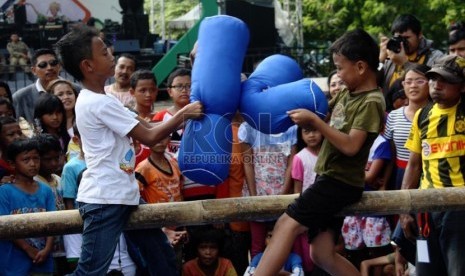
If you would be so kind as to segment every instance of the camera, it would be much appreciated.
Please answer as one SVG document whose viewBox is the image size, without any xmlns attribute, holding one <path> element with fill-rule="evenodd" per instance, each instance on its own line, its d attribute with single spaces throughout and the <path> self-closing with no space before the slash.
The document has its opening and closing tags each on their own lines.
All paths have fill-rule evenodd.
<svg viewBox="0 0 465 276">
<path fill-rule="evenodd" d="M 395 36 L 390 39 L 389 40 L 386 47 L 390 50 L 395 53 L 400 53 L 401 49 L 401 43 L 403 43 L 405 52 L 408 52 L 408 43 L 407 39 L 401 36 Z"/>
<path fill-rule="evenodd" d="M 110 271 L 105 275 L 110 276 L 124 276 L 123 272 L 120 270 L 114 269 Z"/>
</svg>

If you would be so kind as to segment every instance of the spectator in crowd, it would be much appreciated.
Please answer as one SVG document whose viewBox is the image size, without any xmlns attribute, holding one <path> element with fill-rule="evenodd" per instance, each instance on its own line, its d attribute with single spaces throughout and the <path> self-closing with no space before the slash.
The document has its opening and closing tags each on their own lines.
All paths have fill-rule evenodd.
<svg viewBox="0 0 465 276">
<path fill-rule="evenodd" d="M 46 184 L 51 188 L 54 195 L 56 211 L 65 210 L 64 206 L 62 188 L 60 182 L 60 176 L 56 174 L 61 171 L 62 161 L 62 149 L 59 141 L 55 136 L 45 133 L 35 137 L 38 143 L 38 149 L 40 157 L 40 166 L 39 173 L 33 178 L 37 181 Z M 67 272 L 67 262 L 65 256 L 65 251 L 63 241 L 63 236 L 54 236 L 54 244 L 52 252 L 55 265 L 55 271 L 59 276 Z"/>
<path fill-rule="evenodd" d="M 64 108 L 66 112 L 66 128 L 70 136 L 73 136 L 73 127 L 75 120 L 75 105 L 78 94 L 71 82 L 67 80 L 62 79 L 58 79 L 51 82 L 47 88 L 47 92 L 56 96 L 60 99 L 63 104 Z"/>
<path fill-rule="evenodd" d="M 450 146 L 454 145 L 462 145 L 465 138 L 464 118 L 465 114 L 465 97 L 462 91 L 465 87 L 465 58 L 458 56 L 453 55 L 440 58 L 426 74 L 430 84 L 430 95 L 434 104 L 429 104 L 416 113 L 412 123 L 412 127 L 405 146 L 410 150 L 410 155 L 402 184 L 402 189 L 438 189 L 452 187 L 464 187 L 464 173 L 463 166 L 464 150 L 463 146 Z M 423 250 L 417 257 L 416 269 L 418 275 L 445 275 L 454 276 L 465 275 L 465 211 L 461 210 L 450 210 L 452 211 L 419 213 L 415 224 L 412 215 L 402 214 L 400 220 L 405 236 L 409 239 L 417 239 L 417 248 Z M 417 234 L 412 231 L 418 229 Z M 425 260 L 428 253 L 428 261 Z"/>
<path fill-rule="evenodd" d="M 130 108 L 134 108 L 134 98 L 130 92 L 130 78 L 136 69 L 136 59 L 133 55 L 129 54 L 121 54 L 118 59 L 116 63 L 114 77 L 115 83 L 105 86 L 105 92 L 114 96 L 125 106 Z"/>
<path fill-rule="evenodd" d="M 244 155 L 244 166 L 245 178 L 248 189 L 251 196 L 260 196 L 286 194 L 290 192 L 292 184 L 291 171 L 292 159 L 296 152 L 297 134 L 297 127 L 293 126 L 283 133 L 275 134 L 265 134 L 255 129 L 246 122 L 243 122 L 239 128 L 238 135 L 239 140 L 242 144 L 242 151 Z M 250 221 L 251 238 L 252 242 L 251 247 L 251 257 L 253 257 L 265 249 L 266 233 L 267 235 L 266 224 L 269 222 L 263 221 Z"/>
<path fill-rule="evenodd" d="M 34 111 L 35 125 L 37 133 L 47 133 L 51 134 L 56 137 L 59 141 L 62 149 L 62 155 L 66 154 L 68 144 L 70 140 L 70 136 L 66 128 L 66 112 L 63 103 L 56 95 L 45 93 L 40 95 L 35 105 Z"/>
<path fill-rule="evenodd" d="M 210 230 L 196 232 L 193 236 L 193 240 L 194 246 L 197 250 L 197 256 L 196 258 L 186 262 L 183 266 L 182 276 L 214 275 L 212 276 L 238 276 L 230 260 L 221 256 L 221 252 L 223 247 L 224 239 L 223 233 L 216 229 L 208 229 Z"/>
<path fill-rule="evenodd" d="M 63 167 L 60 184 L 62 188 L 64 205 L 65 209 L 68 210 L 78 209 L 78 204 L 75 200 L 77 196 L 78 188 L 78 179 L 86 168 L 83 151 L 80 151 L 80 154 L 71 158 Z M 81 234 L 71 234 L 63 236 L 66 255 L 70 270 L 75 270 L 80 254 L 80 250 L 82 242 Z M 73 130 L 74 135 L 72 139 L 80 148 L 81 146 L 80 135 L 76 125 L 74 123 Z"/>
<path fill-rule="evenodd" d="M 178 202 L 182 201 L 182 196 L 181 192 L 183 183 L 183 179 L 177 161 L 172 154 L 165 151 L 171 137 L 169 136 L 164 139 L 152 147 L 150 154 L 147 158 L 137 165 L 135 174 L 140 188 L 141 197 L 148 203 Z M 181 271 L 182 263 L 182 248 L 185 240 L 187 240 L 187 232 L 182 229 L 178 229 L 181 231 L 176 231 L 176 227 L 166 226 L 162 228 L 176 252 L 177 258 L 178 270 Z"/>
<path fill-rule="evenodd" d="M 290 253 L 283 267 L 280 272 L 276 275 L 302 276 L 304 276 L 304 272 L 302 262 L 302 258 L 298 254 L 294 253 Z M 253 276 L 256 268 L 258 265 L 263 255 L 262 251 L 254 257 L 251 261 L 244 274 L 244 276 Z M 268 231 L 266 237 L 266 245 L 268 245 L 273 235 L 273 224 L 269 224 L 267 227 Z"/>
<path fill-rule="evenodd" d="M 16 140 L 23 138 L 25 138 L 21 131 L 21 130 L 17 121 L 14 117 L 8 116 L 2 116 L 0 119 L 0 181 L 0 185 L 3 183 L 11 182 L 14 176 L 14 169 L 9 163 L 6 155 L 6 151 L 9 145 Z"/>
<path fill-rule="evenodd" d="M 364 216 L 357 215 L 345 217 L 341 232 L 344 239 L 346 256 L 348 260 L 358 268 L 363 260 L 376 257 L 384 256 L 393 250 L 390 243 L 391 229 L 386 216 Z M 365 191 L 379 191 L 386 190 L 392 171 L 392 156 L 390 143 L 380 133 L 371 147 L 365 172 Z M 382 267 L 375 267 L 374 275 L 381 275 L 382 271 Z"/>
<path fill-rule="evenodd" d="M 323 140 L 322 134 L 316 129 L 311 127 L 306 129 L 298 127 L 297 132 L 297 152 L 292 161 L 292 169 L 291 174 L 293 181 L 293 193 L 301 193 L 312 185 L 316 178 L 315 166 Z M 305 273 L 309 273 L 313 270 L 314 266 L 310 256 L 310 249 L 308 241 L 307 233 L 301 233 L 296 239 L 293 247 L 293 251 L 302 257 L 302 261 Z"/>
<path fill-rule="evenodd" d="M 8 99 L 4 98 L 0 98 L 0 117 L 7 116 L 15 117 L 15 115 L 14 108 L 12 104 Z"/>
<path fill-rule="evenodd" d="M 167 80 L 167 91 L 173 102 L 173 105 L 170 107 L 157 112 L 153 118 L 153 121 L 158 122 L 165 121 L 169 119 L 181 109 L 188 104 L 190 100 L 191 84 L 191 71 L 183 68 L 179 68 L 172 72 L 169 76 Z M 171 141 L 168 147 L 168 151 L 176 156 L 179 149 L 180 144 L 183 131 L 182 129 L 173 133 Z"/>
<path fill-rule="evenodd" d="M 4 98 L 9 100 L 11 104 L 12 102 L 13 104 L 13 99 L 11 90 L 7 82 L 1 81 L 0 82 L 0 98 Z"/>
<path fill-rule="evenodd" d="M 328 98 L 331 99 L 335 97 L 342 89 L 344 85 L 343 81 L 340 78 L 337 74 L 337 71 L 335 70 L 331 72 L 330 72 L 328 76 L 327 83 L 329 92 L 328 93 Z"/>
<path fill-rule="evenodd" d="M 14 105 L 17 118 L 23 117 L 29 124 L 33 124 L 34 120 L 34 107 L 36 102 L 39 97 L 39 94 L 45 92 L 50 82 L 59 78 L 59 74 L 61 67 L 54 51 L 50 49 L 37 49 L 32 57 L 32 73 L 37 77 L 37 81 L 17 91 L 13 95 L 13 105 Z M 80 91 L 80 87 L 73 84 L 77 92 Z"/>
<path fill-rule="evenodd" d="M 15 170 L 14 182 L 2 185 L 0 188 L 0 215 L 9 215 L 51 211 L 55 211 L 55 200 L 52 190 L 45 184 L 33 179 L 39 172 L 40 158 L 36 139 L 19 139 L 10 144 L 7 151 L 7 159 Z M 0 252 L 2 256 L 0 259 L 0 274 L 8 276 L 25 275 L 36 274 L 53 276 L 53 262 L 52 253 L 54 237 L 50 236 L 47 237 L 42 237 L 22 239 L 17 239 L 9 241 L 4 240 L 0 241 Z"/>
<path fill-rule="evenodd" d="M 393 110 L 395 110 L 404 106 L 408 105 L 408 98 L 406 97 L 404 89 L 399 89 L 401 90 L 398 90 L 392 94 L 391 101 L 393 106 Z"/>
<path fill-rule="evenodd" d="M 30 58 L 29 57 L 29 47 L 22 41 L 20 39 L 19 35 L 16 33 L 12 33 L 10 37 L 10 41 L 7 45 L 7 49 L 9 53 L 10 56 L 9 63 L 11 66 L 15 66 L 19 65 L 24 67 L 25 68 L 27 67 L 26 66 L 29 62 Z"/>
<path fill-rule="evenodd" d="M 75 106 L 78 94 L 71 82 L 63 79 L 58 79 L 51 82 L 47 88 L 47 92 L 56 96 L 60 99 L 65 109 L 66 127 L 67 132 L 70 138 L 74 137 L 73 128 L 75 121 Z M 71 138 L 69 142 L 66 146 L 67 147 L 66 156 L 68 160 L 75 156 L 79 155 L 80 151 L 80 147 L 76 144 L 75 144 Z"/>
<path fill-rule="evenodd" d="M 137 113 L 139 117 L 147 121 L 151 121 L 151 120 L 154 115 L 153 111 L 154 107 L 154 103 L 158 94 L 158 89 L 156 80 L 154 75 L 151 71 L 145 70 L 138 70 L 132 74 L 130 78 L 130 88 L 129 93 L 133 96 L 135 103 L 133 110 Z M 142 144 L 138 141 L 134 141 L 134 145 L 136 153 L 136 166 L 150 155 L 150 148 Z"/>
<path fill-rule="evenodd" d="M 52 190 L 54 194 L 56 205 L 56 210 L 65 210 L 64 205 L 61 186 L 60 182 L 61 178 L 56 173 L 61 170 L 60 165 L 60 158 L 62 151 L 60 143 L 58 139 L 54 136 L 47 133 L 37 135 L 36 137 L 40 158 L 40 166 L 39 173 L 34 179 L 48 185 Z"/>
<path fill-rule="evenodd" d="M 450 55 L 457 55 L 463 57 L 465 57 L 465 24 L 461 22 L 459 22 L 452 25 L 449 30 L 448 46 L 448 50 Z"/>
<path fill-rule="evenodd" d="M 158 93 L 158 89 L 157 82 L 154 75 L 152 71 L 146 70 L 137 70 L 131 75 L 130 80 L 130 87 L 129 92 L 133 97 L 135 102 L 134 109 L 140 117 L 150 122 L 154 115 L 154 104 L 156 100 Z"/>
<path fill-rule="evenodd" d="M 429 101 L 429 91 L 428 80 L 425 75 L 430 68 L 429 66 L 418 64 L 411 64 L 406 70 L 406 74 L 402 81 L 403 89 L 408 100 L 408 104 L 390 112 L 387 118 L 385 131 L 383 132 L 383 136 L 390 141 L 394 150 L 395 170 L 395 177 L 394 185 L 392 188 L 397 190 L 401 188 L 402 181 L 409 157 L 410 153 L 406 147 L 405 149 L 405 143 L 407 140 L 415 113 L 421 108 L 427 105 Z"/>
<path fill-rule="evenodd" d="M 169 76 L 167 82 L 168 92 L 173 101 L 173 106 L 170 107 L 157 112 L 153 118 L 153 121 L 158 122 L 163 122 L 168 121 L 184 107 L 189 104 L 191 88 L 191 70 L 180 68 L 173 71 Z M 210 199 L 215 198 L 217 190 L 215 186 L 200 184 L 202 183 L 197 183 L 187 178 L 184 178 L 183 193 L 183 197 L 185 201 L 193 200 Z M 172 137 L 168 146 L 167 151 L 177 157 L 183 133 L 183 129 L 178 129 L 172 133 Z"/>
<path fill-rule="evenodd" d="M 434 63 L 437 58 L 443 56 L 443 53 L 433 47 L 433 41 L 426 39 L 422 32 L 422 27 L 420 22 L 413 14 L 401 14 L 394 21 L 391 28 L 391 34 L 397 41 L 401 41 L 399 52 L 394 49 L 388 49 L 388 42 L 394 38 L 381 37 L 379 61 L 384 64 L 383 68 L 384 74 L 383 92 L 385 96 L 388 111 L 392 110 L 391 95 L 386 95 L 394 81 L 402 77 L 409 64 L 413 63 L 424 64 L 430 66 Z"/>
<path fill-rule="evenodd" d="M 249 221 L 235 221 L 228 224 L 229 228 L 225 227 L 226 236 L 230 239 L 226 244 L 228 245 L 225 251 L 225 257 L 231 260 L 238 275 L 243 275 L 249 264 L 249 253 L 251 242 Z M 229 197 L 240 197 L 248 195 L 247 187 L 244 184 L 245 177 L 242 147 L 238 137 L 238 131 L 241 124 L 244 120 L 238 110 L 232 120 L 231 129 L 232 127 L 232 142 L 231 161 L 228 178 L 218 188 L 225 185 L 228 190 Z"/>
<path fill-rule="evenodd" d="M 136 178 L 138 181 L 142 198 L 149 203 L 157 203 L 182 201 L 181 189 L 182 185 L 182 176 L 176 160 L 172 155 L 165 151 L 171 137 L 167 136 L 151 148 L 150 156 L 139 164 L 136 168 Z"/>
</svg>

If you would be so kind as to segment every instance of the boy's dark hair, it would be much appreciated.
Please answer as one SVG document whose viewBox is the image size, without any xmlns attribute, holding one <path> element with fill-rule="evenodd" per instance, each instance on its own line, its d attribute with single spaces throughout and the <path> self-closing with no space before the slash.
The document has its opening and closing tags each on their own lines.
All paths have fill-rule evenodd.
<svg viewBox="0 0 465 276">
<path fill-rule="evenodd" d="M 307 147 L 307 145 L 303 138 L 302 133 L 303 128 L 299 126 L 297 129 L 297 139 L 296 148 L 297 152 L 298 152 Z M 310 131 L 314 131 L 317 130 L 313 127 L 307 127 L 306 130 Z M 274 227 L 274 223 L 270 226 Z"/>
<path fill-rule="evenodd" d="M 5 90 L 7 94 L 7 99 L 11 102 L 9 103 L 13 103 L 12 94 L 11 90 L 7 82 L 1 81 L 0 82 L 0 87 L 3 87 Z"/>
<path fill-rule="evenodd" d="M 6 157 L 8 161 L 13 162 L 14 162 L 16 158 L 20 153 L 34 150 L 38 150 L 38 144 L 36 139 L 34 138 L 26 138 L 22 139 L 19 139 L 14 141 L 7 147 L 6 152 Z"/>
<path fill-rule="evenodd" d="M 303 128 L 299 126 L 297 129 L 297 139 L 296 148 L 297 152 L 299 152 L 307 146 L 304 140 L 303 141 L 302 132 Z"/>
<path fill-rule="evenodd" d="M 63 36 L 55 45 L 56 52 L 63 65 L 64 69 L 73 76 L 76 80 L 81 81 L 85 78 L 81 71 L 80 66 L 81 61 L 85 59 L 92 59 L 92 41 L 94 37 L 99 37 L 96 29 L 84 25 L 80 25 L 75 27 L 72 31 Z"/>
<path fill-rule="evenodd" d="M 57 112 L 61 112 L 63 115 L 63 119 L 61 123 L 58 135 L 63 138 L 63 145 L 67 146 L 70 139 L 66 126 L 67 122 L 66 117 L 66 112 L 63 104 L 61 100 L 57 96 L 50 94 L 46 93 L 42 93 L 39 97 L 35 105 L 34 114 L 34 118 L 36 119 L 36 123 L 41 124 L 37 126 L 43 129 L 41 130 L 45 133 L 48 131 L 44 127 L 41 118 L 43 115 L 52 113 Z M 65 147 L 63 150 L 66 151 Z"/>
<path fill-rule="evenodd" d="M 357 29 L 352 31 L 347 32 L 339 38 L 331 45 L 330 50 L 331 54 L 339 54 L 345 56 L 349 60 L 353 62 L 361 61 L 365 61 L 372 70 L 373 72 L 377 72 L 377 70 L 379 63 L 379 46 L 371 36 L 365 31 L 360 29 Z"/>
<path fill-rule="evenodd" d="M 337 70 L 335 70 L 331 71 L 328 75 L 327 80 L 327 82 L 328 92 L 330 88 L 331 79 L 333 76 L 337 74 Z"/>
<path fill-rule="evenodd" d="M 457 22 L 450 26 L 449 30 L 448 45 L 450 45 L 455 44 L 461 40 L 465 40 L 465 27 L 464 23 L 460 22 Z"/>
<path fill-rule="evenodd" d="M 37 63 L 38 57 L 42 56 L 43 55 L 53 55 L 56 59 L 57 57 L 57 56 L 55 52 L 51 49 L 47 48 L 42 48 L 37 50 L 36 50 L 32 56 L 31 61 L 32 66 L 35 66 Z"/>
<path fill-rule="evenodd" d="M 420 34 L 422 30 L 421 23 L 414 15 L 410 14 L 402 14 L 397 17 L 392 24 L 391 29 L 391 34 L 393 34 L 397 32 L 400 33 L 406 32 L 409 29 L 418 36 Z"/>
<path fill-rule="evenodd" d="M 212 243 L 217 245 L 220 252 L 223 248 L 224 240 L 224 233 L 217 229 L 213 228 L 208 228 L 206 229 L 202 227 L 197 230 L 197 231 L 193 233 L 193 237 L 194 247 L 196 248 L 202 243 Z"/>
<path fill-rule="evenodd" d="M 138 70 L 133 73 L 130 78 L 130 85 L 132 89 L 135 89 L 139 80 L 153 80 L 156 86 L 157 84 L 157 82 L 155 76 L 152 72 L 148 70 L 142 69 L 143 70 Z"/>
<path fill-rule="evenodd" d="M 14 123 L 18 124 L 18 122 L 14 117 L 8 116 L 2 116 L 4 117 L 0 117 L 0 133 L 2 132 L 3 126 Z M 4 150 L 7 146 L 6 144 L 5 146 L 3 139 L 0 139 L 0 150 Z"/>
<path fill-rule="evenodd" d="M 14 117 L 8 116 L 2 116 L 4 117 L 0 117 L 0 133 L 2 130 L 4 125 L 10 124 L 13 123 L 17 123 L 17 121 Z"/>
<path fill-rule="evenodd" d="M 15 117 L 16 117 L 14 106 L 13 107 L 12 102 L 5 98 L 0 98 L 0 106 L 2 105 L 6 105 L 8 109 L 10 109 L 12 111 L 12 115 Z"/>
<path fill-rule="evenodd" d="M 179 76 L 191 76 L 191 70 L 183 68 L 178 68 L 170 74 L 167 80 L 167 87 L 170 87 L 172 84 L 175 78 Z"/>
<path fill-rule="evenodd" d="M 37 141 L 38 149 L 40 155 L 46 154 L 52 151 L 58 152 L 62 152 L 62 150 L 60 142 L 55 136 L 47 133 L 43 133 L 36 136 L 34 137 Z"/>
<path fill-rule="evenodd" d="M 81 138 L 81 136 L 78 128 L 76 122 L 74 122 L 73 125 L 73 132 L 74 136 L 78 136 L 76 137 Z"/>
<path fill-rule="evenodd" d="M 10 116 L 3 116 L 1 117 L 0 118 L 0 132 L 2 129 L 3 125 L 9 124 L 12 123 L 16 123 L 18 122 L 14 117 Z"/>
<path fill-rule="evenodd" d="M 133 61 L 136 66 L 137 66 L 137 60 L 135 56 L 131 54 L 127 53 L 123 53 L 121 54 L 117 57 L 116 62 L 121 58 L 124 58 L 122 57 L 129 59 Z"/>
<path fill-rule="evenodd" d="M 424 64 L 414 63 L 410 63 L 409 66 L 408 64 L 404 70 L 406 74 L 408 71 L 412 71 L 418 74 L 422 75 L 426 77 L 426 71 L 427 73 L 430 69 L 431 71 L 431 67 Z M 404 81 L 405 77 L 405 73 L 402 78 Z"/>
</svg>

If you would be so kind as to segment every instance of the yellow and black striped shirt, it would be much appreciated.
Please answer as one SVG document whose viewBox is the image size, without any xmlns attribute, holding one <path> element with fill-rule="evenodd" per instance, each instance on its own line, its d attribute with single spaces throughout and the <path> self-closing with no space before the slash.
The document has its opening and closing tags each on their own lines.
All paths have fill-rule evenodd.
<svg viewBox="0 0 465 276">
<path fill-rule="evenodd" d="M 410 133 L 405 145 L 410 151 L 417 153 L 421 153 L 422 159 L 422 167 L 423 171 L 420 184 L 420 189 L 456 187 L 464 187 L 465 178 L 465 119 L 464 112 L 457 112 L 457 108 L 461 108 L 462 104 L 458 104 L 453 107 L 445 109 L 441 109 L 435 103 L 425 118 L 418 119 L 421 110 L 417 111 L 413 120 Z"/>
</svg>

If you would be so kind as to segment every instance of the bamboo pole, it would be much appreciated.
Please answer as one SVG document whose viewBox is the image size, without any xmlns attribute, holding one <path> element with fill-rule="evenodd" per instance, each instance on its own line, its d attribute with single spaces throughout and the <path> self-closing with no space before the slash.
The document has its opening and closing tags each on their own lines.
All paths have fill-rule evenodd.
<svg viewBox="0 0 465 276">
<path fill-rule="evenodd" d="M 247 221 L 259 219 L 271 219 L 278 218 L 297 195 L 283 195 L 281 196 L 263 196 L 182 202 L 140 205 L 132 214 L 126 229 L 151 228 L 169 225 L 196 225 L 235 221 Z M 415 213 L 419 211 L 434 211 L 457 210 L 465 209 L 465 188 L 449 188 L 445 189 L 413 190 L 365 192 L 360 202 L 344 208 L 339 215 L 381 215 L 405 213 Z M 7 239 L 49 235 L 69 234 L 81 232 L 83 223 L 77 210 L 62 211 L 16 215 L 0 216 L 0 239 Z"/>
</svg>

